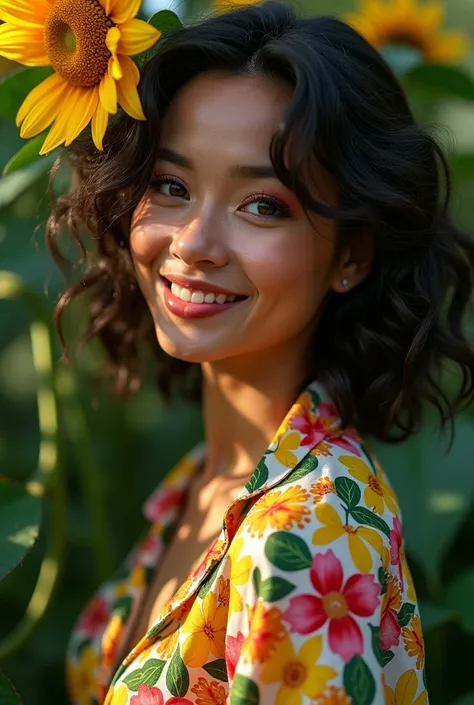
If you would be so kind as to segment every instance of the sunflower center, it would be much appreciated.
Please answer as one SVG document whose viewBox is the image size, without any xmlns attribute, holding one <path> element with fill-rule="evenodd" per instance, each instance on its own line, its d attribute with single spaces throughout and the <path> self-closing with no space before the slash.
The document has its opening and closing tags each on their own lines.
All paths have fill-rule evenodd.
<svg viewBox="0 0 474 705">
<path fill-rule="evenodd" d="M 73 86 L 90 87 L 100 83 L 106 72 L 111 54 L 106 45 L 106 39 L 108 31 L 113 25 L 112 21 L 108 18 L 99 0 L 56 0 L 45 22 L 44 32 L 46 52 L 55 71 Z"/>
<path fill-rule="evenodd" d="M 377 494 L 381 496 L 383 495 L 383 492 L 379 483 L 375 477 L 371 475 L 369 477 L 369 481 L 368 483 L 370 488 Z"/>
<path fill-rule="evenodd" d="M 284 670 L 283 680 L 286 686 L 293 688 L 299 687 L 305 682 L 307 675 L 307 667 L 302 663 L 297 661 L 295 662 L 289 662 L 286 666 Z"/>
<path fill-rule="evenodd" d="M 323 598 L 323 608 L 330 619 L 339 619 L 347 615 L 349 611 L 347 601 L 343 594 L 336 592 L 328 592 Z"/>
</svg>

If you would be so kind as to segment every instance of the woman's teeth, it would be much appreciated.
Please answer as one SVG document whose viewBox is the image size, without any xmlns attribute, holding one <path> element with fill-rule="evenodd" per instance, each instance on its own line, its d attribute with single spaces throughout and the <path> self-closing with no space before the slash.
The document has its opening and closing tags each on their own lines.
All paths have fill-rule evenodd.
<svg viewBox="0 0 474 705">
<path fill-rule="evenodd" d="M 217 294 L 210 292 L 204 292 L 197 290 L 196 291 L 181 287 L 174 283 L 171 283 L 171 290 L 173 295 L 185 302 L 197 304 L 207 303 L 210 304 L 214 303 L 221 304 L 236 301 L 236 295 Z"/>
</svg>

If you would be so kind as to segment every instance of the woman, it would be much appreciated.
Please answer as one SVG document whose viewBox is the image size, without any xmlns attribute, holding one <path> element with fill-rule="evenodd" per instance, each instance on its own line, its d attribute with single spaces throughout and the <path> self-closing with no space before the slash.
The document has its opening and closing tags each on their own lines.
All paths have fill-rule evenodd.
<svg viewBox="0 0 474 705">
<path fill-rule="evenodd" d="M 422 633 L 415 592 L 405 557 L 398 500 L 367 444 L 366 434 L 388 441 L 404 440 L 418 429 L 424 402 L 436 405 L 443 427 L 474 397 L 474 356 L 460 325 L 473 285 L 474 245 L 448 218 L 449 177 L 444 156 L 433 138 L 416 125 L 399 84 L 379 54 L 341 20 L 325 17 L 298 20 L 284 4 L 270 2 L 208 19 L 167 36 L 145 68 L 139 89 L 147 122 L 122 117 L 109 131 L 103 153 L 84 141 L 70 152 L 79 179 L 73 193 L 58 202 L 48 225 L 49 241 L 59 258 L 54 239 L 65 222 L 74 236 L 84 223 L 94 237 L 90 262 L 81 281 L 63 296 L 58 313 L 84 290 L 91 296 L 91 333 L 103 341 L 121 391 L 137 389 L 141 378 L 140 352 L 152 341 L 163 395 L 177 391 L 202 401 L 207 443 L 189 452 L 144 505 L 151 527 L 122 568 L 98 593 L 79 620 L 71 640 L 67 673 L 73 702 L 143 705 L 183 704 L 376 705 L 395 702 L 402 692 L 410 703 L 427 704 Z M 440 372 L 446 361 L 460 367 L 461 383 L 457 396 L 448 399 L 441 387 Z"/>
</svg>

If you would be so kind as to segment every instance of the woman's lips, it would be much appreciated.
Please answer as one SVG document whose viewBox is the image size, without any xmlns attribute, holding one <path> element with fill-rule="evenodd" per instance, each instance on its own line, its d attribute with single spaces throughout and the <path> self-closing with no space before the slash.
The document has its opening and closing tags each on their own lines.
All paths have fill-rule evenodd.
<svg viewBox="0 0 474 705">
<path fill-rule="evenodd" d="M 166 279 L 162 277 L 159 285 L 163 292 L 164 303 L 169 311 L 180 318 L 204 318 L 216 315 L 228 310 L 233 307 L 237 306 L 246 298 L 235 301 L 222 303 L 193 303 L 184 301 L 180 298 L 174 295 L 171 289 L 171 283 Z"/>
</svg>

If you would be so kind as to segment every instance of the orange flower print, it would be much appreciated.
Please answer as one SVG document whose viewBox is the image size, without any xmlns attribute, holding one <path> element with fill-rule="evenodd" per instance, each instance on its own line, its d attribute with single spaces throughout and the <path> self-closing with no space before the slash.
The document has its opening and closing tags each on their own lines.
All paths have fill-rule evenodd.
<svg viewBox="0 0 474 705">
<path fill-rule="evenodd" d="M 166 659 L 171 658 L 176 649 L 179 637 L 179 630 L 177 629 L 157 643 L 156 648 L 156 653 L 162 658 Z"/>
<path fill-rule="evenodd" d="M 191 690 L 196 696 L 195 705 L 225 705 L 227 693 L 225 688 L 216 681 L 215 680 L 210 682 L 203 677 L 199 677 L 198 682 Z"/>
<path fill-rule="evenodd" d="M 333 686 L 332 686 L 322 694 L 317 697 L 313 700 L 312 705 L 352 705 L 352 698 L 348 696 L 345 689 Z"/>
<path fill-rule="evenodd" d="M 273 490 L 264 495 L 254 506 L 247 517 L 246 522 L 250 535 L 261 538 L 267 529 L 280 530 L 292 530 L 294 523 L 302 529 L 305 523 L 310 521 L 309 516 L 311 512 L 307 505 L 310 494 L 301 485 L 281 490 Z"/>
<path fill-rule="evenodd" d="M 315 636 L 304 642 L 297 653 L 291 641 L 288 636 L 282 641 L 275 653 L 263 666 L 261 672 L 261 681 L 266 684 L 275 683 L 281 684 L 276 694 L 275 705 L 302 705 L 303 697 L 314 698 L 327 688 L 328 681 L 336 677 L 337 673 L 332 667 L 317 664 L 323 650 L 323 640 L 321 636 Z"/>
<path fill-rule="evenodd" d="M 314 504 L 318 504 L 326 495 L 331 493 L 335 493 L 335 484 L 328 476 L 324 476 L 319 478 L 316 482 L 311 485 L 310 491 L 313 496 L 314 494 Z"/>
<path fill-rule="evenodd" d="M 221 575 L 218 580 L 218 598 L 217 596 L 218 605 L 227 607 L 229 605 L 230 591 L 230 580 L 225 578 Z"/>
<path fill-rule="evenodd" d="M 416 614 L 414 614 L 411 619 L 409 627 L 404 627 L 402 630 L 402 635 L 405 645 L 405 649 L 411 658 L 416 656 L 416 669 L 421 670 L 424 665 L 424 645 L 420 617 Z"/>
<path fill-rule="evenodd" d="M 384 691 L 385 705 L 428 705 L 427 693 L 425 689 L 417 698 L 416 696 L 418 688 L 418 679 L 415 670 L 411 669 L 400 676 L 397 682 L 394 690 L 386 684 L 384 675 L 382 675 L 382 680 Z"/>
<path fill-rule="evenodd" d="M 386 591 L 383 596 L 380 633 L 380 643 L 383 650 L 388 650 L 393 646 L 399 645 L 401 630 L 398 621 L 398 617 L 397 613 L 400 609 L 402 605 L 402 597 L 398 580 L 394 575 L 389 575 L 387 583 Z"/>
<path fill-rule="evenodd" d="M 398 567 L 400 582 L 403 591 L 404 588 L 404 579 L 406 578 L 408 585 L 407 598 L 413 602 L 416 602 L 416 594 L 411 573 L 408 565 L 403 542 L 402 529 L 401 521 L 398 517 L 394 517 L 393 524 L 393 528 L 390 532 L 390 563 Z"/>
<path fill-rule="evenodd" d="M 224 658 L 225 652 L 225 639 L 227 619 L 227 608 L 218 605 L 215 593 L 209 592 L 202 602 L 196 599 L 182 627 L 182 632 L 190 634 L 183 643 L 181 656 L 185 664 L 194 668 L 202 667 L 207 662 L 210 652 L 216 658 Z"/>
<path fill-rule="evenodd" d="M 332 446 L 325 441 L 321 441 L 317 446 L 311 450 L 311 454 L 316 456 L 329 457 L 333 455 L 331 451 Z"/>
<path fill-rule="evenodd" d="M 385 509 L 385 505 L 392 514 L 397 514 L 398 510 L 398 502 L 395 494 L 393 490 L 388 484 L 381 471 L 374 474 L 366 463 L 362 459 L 351 456 L 340 456 L 339 461 L 348 468 L 350 475 L 367 486 L 364 491 L 364 500 L 367 507 L 372 509 L 376 514 L 380 515 L 384 514 Z"/>
<path fill-rule="evenodd" d="M 276 607 L 269 608 L 265 607 L 262 601 L 258 600 L 256 605 L 253 610 L 249 610 L 250 633 L 244 643 L 242 649 L 242 656 L 245 661 L 256 662 L 262 663 L 267 660 L 278 644 L 285 636 L 286 632 L 282 622 L 282 612 Z"/>
</svg>

